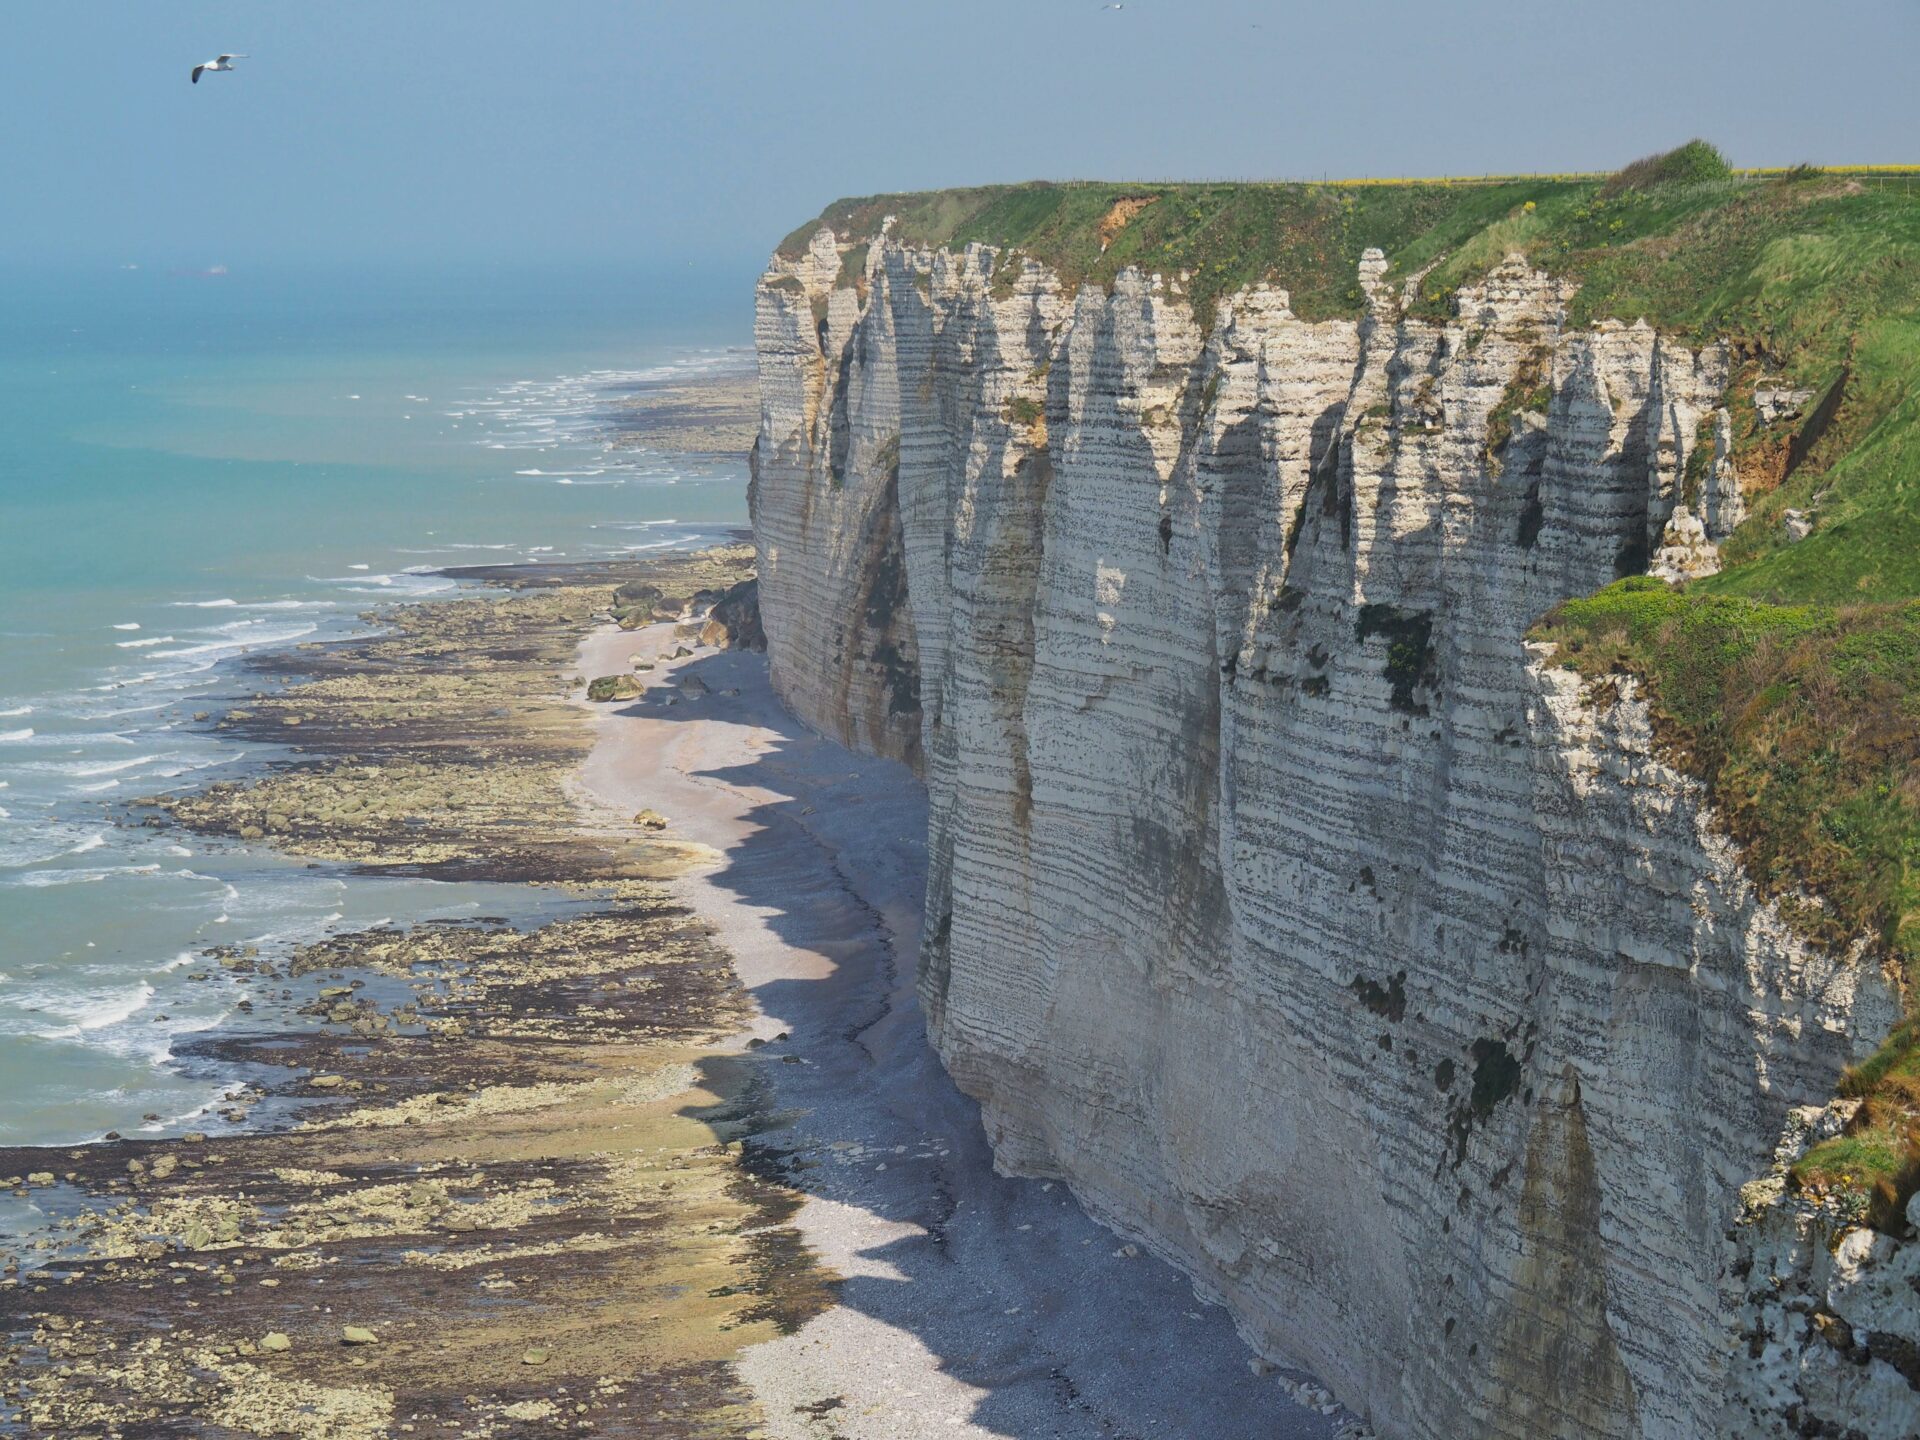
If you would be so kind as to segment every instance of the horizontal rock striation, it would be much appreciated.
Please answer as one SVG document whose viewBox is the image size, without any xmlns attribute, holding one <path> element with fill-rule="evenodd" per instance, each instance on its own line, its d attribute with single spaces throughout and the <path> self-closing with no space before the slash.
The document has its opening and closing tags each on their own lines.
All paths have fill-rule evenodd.
<svg viewBox="0 0 1920 1440">
<path fill-rule="evenodd" d="M 920 987 L 931 1035 L 1011 1172 L 1064 1179 L 1093 1211 L 1183 1265 L 1261 1349 L 1306 1363 L 1386 1435 L 1643 1438 L 1744 1432 L 1787 1408 L 1761 1385 L 1740 1330 L 1739 1188 L 1762 1170 L 1791 1107 L 1819 1099 L 1896 1018 L 1896 997 L 1875 963 L 1810 951 L 1750 887 L 1694 784 L 1658 758 L 1645 708 L 1625 681 L 1593 694 L 1524 636 L 1546 608 L 1656 560 L 1699 574 L 1739 515 L 1721 407 L 1727 354 L 1683 348 L 1641 324 L 1568 328 L 1566 284 L 1512 259 L 1465 292 L 1445 323 L 1413 317 L 1376 251 L 1361 262 L 1362 318 L 1307 323 L 1271 285 L 1242 290 L 1200 325 L 1177 280 L 1126 270 L 1104 294 L 984 247 L 928 252 L 881 239 L 847 248 L 823 229 L 800 261 L 776 260 L 758 292 L 763 417 L 752 501 L 774 684 L 797 715 L 827 734 L 915 763 L 930 785 L 931 869 Z"/>
</svg>

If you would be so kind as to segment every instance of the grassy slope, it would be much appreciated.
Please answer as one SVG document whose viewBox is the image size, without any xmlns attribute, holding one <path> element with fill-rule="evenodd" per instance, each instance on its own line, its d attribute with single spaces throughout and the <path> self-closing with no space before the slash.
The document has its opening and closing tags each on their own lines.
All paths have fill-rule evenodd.
<svg viewBox="0 0 1920 1440">
<path fill-rule="evenodd" d="M 928 245 L 996 244 L 1047 262 L 1071 282 L 1105 284 L 1125 265 L 1192 275 L 1188 292 L 1203 317 L 1223 293 L 1266 278 L 1289 287 L 1296 311 L 1309 320 L 1360 311 L 1354 266 L 1365 247 L 1383 248 L 1399 277 L 1427 270 L 1416 308 L 1444 315 L 1455 290 L 1515 249 L 1581 282 L 1572 321 L 1645 318 L 1668 334 L 1732 342 L 1737 365 L 1730 406 L 1751 516 L 1725 547 L 1726 570 L 1682 589 L 1634 577 L 1546 616 L 1539 632 L 1560 642 L 1563 662 L 1594 676 L 1625 670 L 1642 678 L 1665 743 L 1706 784 L 1756 879 L 1808 935 L 1835 945 L 1862 933 L 1920 994 L 1920 187 L 1911 176 L 1831 172 L 1736 176 L 1697 144 L 1612 176 L 1379 185 L 1034 184 L 841 201 L 821 218 L 843 235 L 871 236 L 891 213 L 901 240 Z M 1853 1134 L 1817 1148 L 1798 1169 L 1805 1185 L 1850 1190 L 1882 1219 L 1920 1180 L 1920 1016 L 1842 1087 L 1869 1099 Z M 1824 396 L 1845 377 L 1826 430 L 1795 439 L 1795 421 L 1764 429 L 1752 409 L 1753 383 L 1779 376 Z M 1155 196 L 1102 250 L 1101 223 L 1120 199 Z M 1814 533 L 1793 544 L 1780 520 L 1789 507 L 1815 517 Z M 791 236 L 782 250 L 803 247 L 817 220 Z"/>
</svg>

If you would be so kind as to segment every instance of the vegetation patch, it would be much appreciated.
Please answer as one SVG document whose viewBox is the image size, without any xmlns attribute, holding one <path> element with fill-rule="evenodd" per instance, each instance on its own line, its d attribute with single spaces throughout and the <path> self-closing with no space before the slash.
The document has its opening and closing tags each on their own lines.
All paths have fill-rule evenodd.
<svg viewBox="0 0 1920 1440">
<path fill-rule="evenodd" d="M 1398 1023 L 1404 1016 L 1406 1007 L 1405 970 L 1391 976 L 1385 985 L 1365 976 L 1356 977 L 1349 987 L 1369 1011 L 1393 1023 Z"/>
<path fill-rule="evenodd" d="M 1840 1085 L 1841 1094 L 1862 1100 L 1843 1134 L 1815 1145 L 1790 1170 L 1790 1181 L 1798 1191 L 1817 1197 L 1836 1196 L 1861 1208 L 1861 1218 L 1882 1229 L 1899 1229 L 1909 1200 L 1920 1190 L 1920 1016 L 1911 1015 L 1897 1027 L 1872 1057 L 1847 1072 Z"/>
<path fill-rule="evenodd" d="M 1733 174 L 1732 168 L 1719 150 L 1708 142 L 1696 138 L 1668 152 L 1645 157 L 1629 164 L 1608 180 L 1601 193 L 1608 196 L 1630 191 L 1648 192 L 1667 186 L 1675 186 L 1727 179 Z"/>
<path fill-rule="evenodd" d="M 1558 642 L 1561 662 L 1587 676 L 1633 674 L 1643 679 L 1658 732 L 1672 754 L 1705 783 L 1717 814 L 1741 845 L 1747 870 L 1808 938 L 1839 947 L 1862 933 L 1913 982 L 1920 979 L 1920 603 L 1858 606 L 1768 604 L 1737 596 L 1677 590 L 1649 577 L 1634 577 L 1555 609 L 1535 633 Z"/>
<path fill-rule="evenodd" d="M 1003 408 L 1003 418 L 1011 428 L 1024 431 L 1028 443 L 1037 449 L 1047 445 L 1047 431 L 1044 405 L 1040 400 L 1026 396 L 1016 396 L 1009 399 Z"/>
<path fill-rule="evenodd" d="M 867 287 L 866 270 L 871 246 L 869 242 L 861 241 L 850 246 L 842 255 L 840 268 L 836 278 L 836 288 L 853 289 L 864 299 Z"/>
<path fill-rule="evenodd" d="M 1544 412 L 1551 401 L 1551 350 L 1543 346 L 1530 351 L 1522 361 L 1499 401 L 1489 415 L 1487 431 L 1486 456 L 1489 473 L 1497 477 L 1502 471 L 1505 450 L 1512 436 L 1514 421 L 1523 412 Z"/>
<path fill-rule="evenodd" d="M 1770 603 L 1637 577 L 1557 608 L 1535 633 L 1558 641 L 1560 661 L 1586 675 L 1634 674 L 1644 681 L 1657 732 L 1671 754 L 1705 783 L 1719 820 L 1739 843 L 1748 873 L 1803 936 L 1840 949 L 1862 935 L 1913 995 L 1920 992 L 1920 603 L 1853 605 Z M 1920 1113 L 1920 1020 L 1911 1020 L 1845 1082 L 1848 1090 L 1869 1100 L 1878 1119 L 1874 1144 L 1899 1147 L 1914 1139 L 1908 1119 Z M 1830 1145 L 1815 1150 L 1808 1173 L 1829 1187 L 1851 1174 L 1862 1190 L 1899 1181 L 1920 1148 L 1903 1150 L 1900 1165 L 1865 1165 L 1859 1145 L 1843 1151 Z"/>
<path fill-rule="evenodd" d="M 1369 604 L 1362 606 L 1356 626 L 1356 638 L 1363 644 L 1377 634 L 1387 638 L 1387 657 L 1383 673 L 1391 685 L 1390 704 L 1395 710 L 1414 715 L 1428 715 L 1428 706 L 1415 698 L 1418 689 L 1432 687 L 1439 677 L 1432 639 L 1433 616 L 1431 611 L 1407 609 L 1388 604 Z"/>
<path fill-rule="evenodd" d="M 1455 1143 L 1455 1167 L 1464 1162 L 1468 1140 L 1475 1126 L 1483 1124 L 1491 1117 L 1498 1106 L 1519 1092 L 1522 1078 L 1522 1057 L 1514 1056 L 1502 1039 L 1481 1037 L 1473 1042 L 1470 1051 L 1474 1064 L 1468 1096 L 1452 1105 L 1448 1130 Z M 1454 1076 L 1452 1062 L 1444 1062 L 1435 1071 L 1436 1087 L 1444 1091 L 1451 1086 Z"/>
</svg>

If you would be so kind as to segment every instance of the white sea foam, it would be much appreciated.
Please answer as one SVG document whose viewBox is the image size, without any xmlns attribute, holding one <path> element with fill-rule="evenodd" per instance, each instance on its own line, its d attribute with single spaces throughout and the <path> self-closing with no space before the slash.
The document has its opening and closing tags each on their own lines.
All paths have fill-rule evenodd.
<svg viewBox="0 0 1920 1440">
<path fill-rule="evenodd" d="M 96 992 L 64 1002 L 48 1003 L 45 1008 L 69 1020 L 69 1025 L 36 1032 L 42 1039 L 72 1039 L 84 1034 L 122 1023 L 143 1009 L 157 992 L 153 986 L 143 981 L 132 986 L 103 994 Z"/>
<path fill-rule="evenodd" d="M 118 631 L 138 631 L 141 627 L 138 622 L 125 622 L 113 624 L 112 628 Z"/>
<path fill-rule="evenodd" d="M 0 732 L 0 743 L 19 743 L 33 739 L 36 733 L 34 729 L 30 727 L 10 731 Z"/>
<path fill-rule="evenodd" d="M 224 597 L 206 601 L 194 602 L 172 602 L 175 608 L 231 608 L 237 606 L 239 602 L 231 598 Z"/>
<path fill-rule="evenodd" d="M 84 869 L 38 870 L 25 872 L 12 883 L 28 888 L 46 888 L 85 883 L 99 883 L 117 875 L 144 875 L 158 872 L 160 867 L 156 865 L 124 866 Z"/>
<path fill-rule="evenodd" d="M 17 707 L 0 710 L 0 718 L 16 718 L 33 713 L 34 707 L 30 705 L 22 705 Z"/>
<path fill-rule="evenodd" d="M 262 631 L 243 635 L 237 633 L 242 627 L 263 624 L 260 620 L 238 622 L 222 629 L 230 633 L 230 638 L 164 651 L 155 651 L 152 659 L 174 659 L 191 658 L 240 651 L 258 646 L 286 643 L 314 633 L 319 628 L 315 623 L 277 632 Z"/>
<path fill-rule="evenodd" d="M 94 833 L 64 853 L 71 855 L 78 855 L 85 854 L 104 847 L 107 842 L 107 837 L 102 833 Z"/>
<path fill-rule="evenodd" d="M 87 778 L 120 773 L 167 757 L 155 754 L 148 754 L 115 761 L 47 762 L 34 768 L 41 769 Z"/>
<path fill-rule="evenodd" d="M 175 637 L 171 635 L 157 637 L 151 637 L 134 640 L 115 642 L 116 648 L 129 649 L 140 649 L 170 643 L 175 643 Z"/>
</svg>

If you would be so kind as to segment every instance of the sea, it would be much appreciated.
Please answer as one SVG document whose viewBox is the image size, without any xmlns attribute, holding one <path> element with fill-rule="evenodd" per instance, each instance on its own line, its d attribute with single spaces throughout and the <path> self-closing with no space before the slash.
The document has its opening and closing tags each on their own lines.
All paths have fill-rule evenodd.
<svg viewBox="0 0 1920 1440">
<path fill-rule="evenodd" d="M 522 912 L 529 900 L 494 886 L 352 876 L 252 846 L 139 827 L 133 799 L 246 774 L 263 750 L 218 735 L 192 718 L 261 685 L 234 663 L 251 653 L 352 634 L 370 608 L 456 593 L 444 566 L 622 555 L 719 540 L 746 523 L 746 460 L 610 447 L 612 408 L 638 385 L 751 370 L 751 277 L 644 264 L 552 270 L 339 267 L 183 269 L 133 266 L 0 272 L 0 1145 L 65 1144 L 202 1127 L 234 1077 L 182 1052 L 197 1034 L 279 1022 L 235 1011 L 236 989 L 205 980 L 209 947 L 253 945 L 271 958 L 336 930 Z"/>
</svg>

